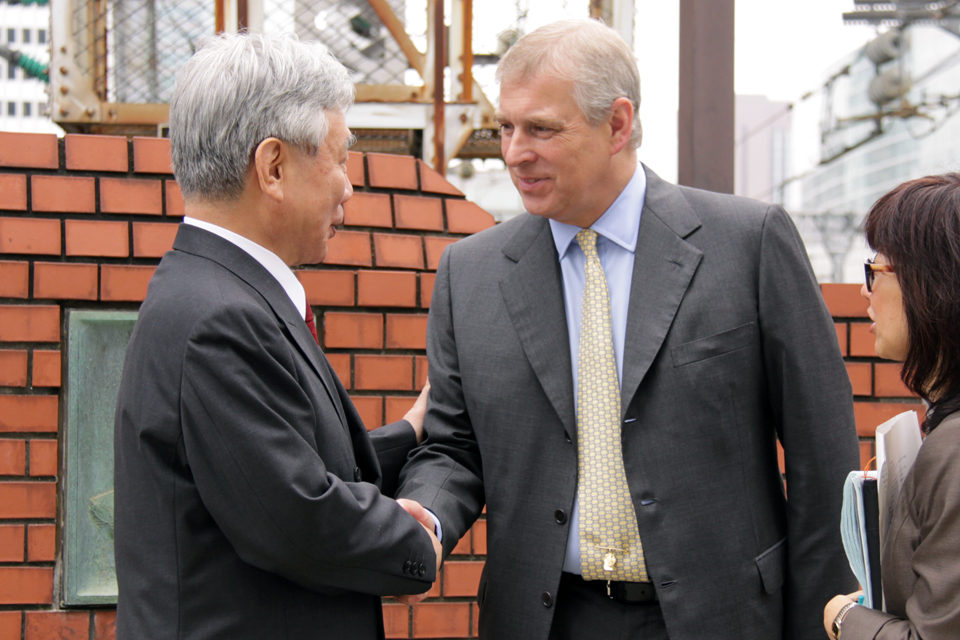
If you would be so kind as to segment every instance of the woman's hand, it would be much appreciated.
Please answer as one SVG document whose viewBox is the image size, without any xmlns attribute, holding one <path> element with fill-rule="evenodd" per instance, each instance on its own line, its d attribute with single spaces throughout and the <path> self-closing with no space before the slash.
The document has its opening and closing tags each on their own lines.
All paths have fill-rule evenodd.
<svg viewBox="0 0 960 640">
<path fill-rule="evenodd" d="M 429 381 L 427 381 L 420 395 L 411 409 L 405 414 L 404 419 L 408 421 L 413 427 L 415 431 L 417 439 L 417 443 L 420 444 L 423 438 L 423 424 L 430 387 Z"/>
<path fill-rule="evenodd" d="M 833 622 L 841 609 L 846 605 L 850 603 L 857 603 L 859 596 L 863 595 L 863 590 L 846 595 L 837 595 L 827 603 L 824 609 L 824 613 L 823 624 L 829 638 L 835 638 L 832 629 Z"/>
</svg>

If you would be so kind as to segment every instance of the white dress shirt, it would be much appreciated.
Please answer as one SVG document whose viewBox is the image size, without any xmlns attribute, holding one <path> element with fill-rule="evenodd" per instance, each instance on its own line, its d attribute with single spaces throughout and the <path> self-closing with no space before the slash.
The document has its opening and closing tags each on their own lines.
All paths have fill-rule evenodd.
<svg viewBox="0 0 960 640">
<path fill-rule="evenodd" d="M 639 166 L 628 184 L 609 208 L 590 228 L 598 233 L 597 248 L 609 291 L 613 344 L 618 374 L 618 379 L 622 381 L 624 347 L 629 301 L 639 224 L 645 196 L 646 180 L 643 168 Z M 585 280 L 585 255 L 574 237 L 582 228 L 550 220 L 551 229 L 560 260 L 563 282 L 564 300 L 569 338 L 575 403 L 577 398 L 579 349 L 582 299 Z M 565 572 L 581 574 L 579 543 L 579 498 L 574 501 L 563 568 Z"/>
</svg>

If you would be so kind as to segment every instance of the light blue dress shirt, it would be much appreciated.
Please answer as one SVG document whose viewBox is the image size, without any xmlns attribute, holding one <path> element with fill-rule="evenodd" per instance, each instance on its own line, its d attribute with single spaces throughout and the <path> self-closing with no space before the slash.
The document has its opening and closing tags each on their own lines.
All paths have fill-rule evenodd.
<svg viewBox="0 0 960 640">
<path fill-rule="evenodd" d="M 597 249 L 607 283 L 610 298 L 613 344 L 619 380 L 622 380 L 624 347 L 629 301 L 639 224 L 645 196 L 646 180 L 643 168 L 639 166 L 630 181 L 611 206 L 591 227 L 598 234 Z M 559 257 L 562 274 L 566 316 L 569 338 L 574 396 L 576 402 L 578 383 L 578 364 L 582 298 L 585 280 L 585 255 L 574 237 L 582 228 L 561 223 L 551 219 L 550 226 Z M 579 543 L 579 502 L 576 498 L 573 507 L 563 568 L 565 572 L 581 574 Z"/>
</svg>

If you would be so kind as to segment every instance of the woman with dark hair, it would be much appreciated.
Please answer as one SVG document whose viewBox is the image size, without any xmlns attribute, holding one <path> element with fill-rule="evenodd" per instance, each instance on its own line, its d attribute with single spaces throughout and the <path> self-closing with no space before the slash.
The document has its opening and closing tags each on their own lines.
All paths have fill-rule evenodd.
<svg viewBox="0 0 960 640">
<path fill-rule="evenodd" d="M 830 637 L 846 640 L 955 640 L 960 638 L 960 174 L 954 173 L 908 181 L 881 198 L 870 211 L 865 224 L 868 243 L 878 254 L 864 265 L 866 281 L 861 292 L 868 302 L 878 356 L 903 362 L 901 377 L 908 388 L 929 403 L 923 430 L 926 436 L 915 463 L 905 480 L 882 548 L 882 581 L 886 612 L 856 605 L 857 594 L 835 596 L 824 609 L 824 625 Z"/>
</svg>

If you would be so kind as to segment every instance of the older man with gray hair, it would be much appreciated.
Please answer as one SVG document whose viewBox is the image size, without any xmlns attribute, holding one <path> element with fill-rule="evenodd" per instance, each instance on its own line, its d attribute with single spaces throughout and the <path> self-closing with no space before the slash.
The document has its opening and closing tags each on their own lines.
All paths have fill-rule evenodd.
<svg viewBox="0 0 960 640">
<path fill-rule="evenodd" d="M 345 169 L 351 137 L 343 116 L 354 94 L 347 72 L 322 45 L 285 37 L 221 36 L 203 47 L 180 71 L 170 113 L 174 171 L 185 200 L 186 217 L 152 281 L 128 347 L 117 408 L 115 439 L 116 560 L 119 589 L 117 636 L 120 640 L 307 639 L 373 640 L 384 637 L 380 596 L 425 592 L 436 578 L 440 550 L 435 535 L 390 498 L 405 456 L 421 437 L 423 397 L 401 422 L 367 433 L 345 390 L 318 345 L 312 314 L 291 266 L 321 263 L 352 191 Z"/>
<path fill-rule="evenodd" d="M 843 477 L 859 463 L 851 390 L 834 331 L 798 234 L 782 207 L 668 184 L 638 162 L 640 83 L 634 54 L 615 32 L 596 21 L 576 20 L 549 24 L 521 38 L 499 63 L 502 154 L 528 213 L 448 247 L 441 260 L 431 303 L 428 336 L 431 390 L 424 427 L 427 436 L 404 470 L 400 493 L 434 513 L 447 554 L 487 505 L 487 560 L 478 591 L 481 639 L 566 640 L 763 640 L 823 638 L 819 615 L 830 596 L 854 585 L 842 552 L 838 527 Z M 788 497 L 778 467 L 777 440 L 785 448 Z"/>
</svg>

